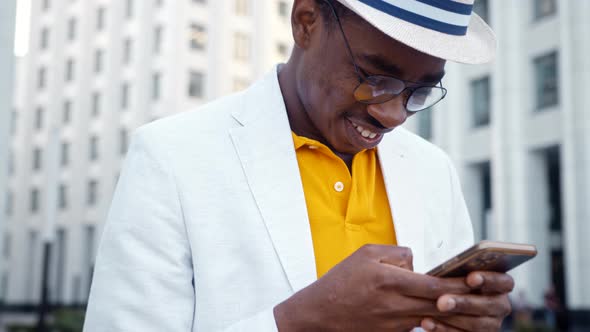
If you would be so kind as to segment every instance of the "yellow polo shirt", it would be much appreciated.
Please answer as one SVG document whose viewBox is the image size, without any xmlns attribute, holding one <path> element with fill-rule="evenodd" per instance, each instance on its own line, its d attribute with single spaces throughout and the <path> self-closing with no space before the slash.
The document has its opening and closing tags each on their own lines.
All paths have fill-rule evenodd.
<svg viewBox="0 0 590 332">
<path fill-rule="evenodd" d="M 319 142 L 293 133 L 293 137 L 304 191 L 310 224 L 316 262 L 318 279 L 333 267 L 365 244 L 396 244 L 395 230 L 383 179 L 377 156 L 376 149 L 364 150 L 354 156 L 352 166 L 352 176 L 345 162 L 337 156 L 326 146 Z"/>
</svg>

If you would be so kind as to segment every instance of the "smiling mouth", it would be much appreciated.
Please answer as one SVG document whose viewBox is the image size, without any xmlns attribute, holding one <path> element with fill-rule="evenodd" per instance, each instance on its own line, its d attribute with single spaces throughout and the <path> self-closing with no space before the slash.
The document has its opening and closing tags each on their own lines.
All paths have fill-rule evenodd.
<svg viewBox="0 0 590 332">
<path fill-rule="evenodd" d="M 359 125 L 358 125 L 351 121 L 351 123 L 355 129 L 359 132 L 359 134 L 365 138 L 372 139 L 376 138 L 379 134 L 377 133 L 375 133 Z"/>
</svg>

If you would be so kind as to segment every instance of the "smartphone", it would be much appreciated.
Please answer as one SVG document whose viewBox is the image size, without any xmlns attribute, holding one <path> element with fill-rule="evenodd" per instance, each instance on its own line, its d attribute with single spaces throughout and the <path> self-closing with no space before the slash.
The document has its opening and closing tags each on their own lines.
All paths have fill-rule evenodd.
<svg viewBox="0 0 590 332">
<path fill-rule="evenodd" d="M 506 272 L 535 257 L 537 253 L 535 245 L 501 242 L 484 240 L 436 267 L 426 274 L 438 277 L 463 277 L 474 271 L 483 271 Z"/>
</svg>

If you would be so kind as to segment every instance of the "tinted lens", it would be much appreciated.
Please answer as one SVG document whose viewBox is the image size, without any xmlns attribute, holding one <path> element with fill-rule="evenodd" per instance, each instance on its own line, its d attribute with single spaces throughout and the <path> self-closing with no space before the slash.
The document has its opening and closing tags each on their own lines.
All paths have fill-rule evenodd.
<svg viewBox="0 0 590 332">
<path fill-rule="evenodd" d="M 362 83 L 357 88 L 354 94 L 356 99 L 361 102 L 368 103 L 383 103 L 388 101 L 400 94 L 404 90 L 405 86 L 404 82 L 394 78 L 379 76 L 370 76 Z"/>
<path fill-rule="evenodd" d="M 437 87 L 422 87 L 415 90 L 409 98 L 406 106 L 407 110 L 413 112 L 420 111 L 432 106 L 444 98 L 446 92 L 443 88 Z"/>
</svg>

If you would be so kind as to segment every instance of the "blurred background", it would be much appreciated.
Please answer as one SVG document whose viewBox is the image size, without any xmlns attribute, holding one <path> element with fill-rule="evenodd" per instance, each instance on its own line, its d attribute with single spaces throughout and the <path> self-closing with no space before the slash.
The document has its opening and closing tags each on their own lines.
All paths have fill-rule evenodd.
<svg viewBox="0 0 590 332">
<path fill-rule="evenodd" d="M 36 331 L 40 314 L 55 331 L 79 331 L 90 286 L 96 249 L 132 130 L 143 124 L 193 107 L 242 89 L 288 58 L 292 47 L 290 22 L 291 0 L 0 0 L 0 331 Z M 585 97 L 590 95 L 590 0 L 476 0 L 475 9 L 492 27 L 498 36 L 499 50 L 495 63 L 479 66 L 448 64 L 444 85 L 450 92 L 443 102 L 409 120 L 406 127 L 448 151 L 458 169 L 477 238 L 536 244 L 540 254 L 535 260 L 512 272 L 518 285 L 512 295 L 514 311 L 505 328 L 518 331 L 590 331 L 590 238 L 590 113 L 585 107 Z"/>
</svg>

